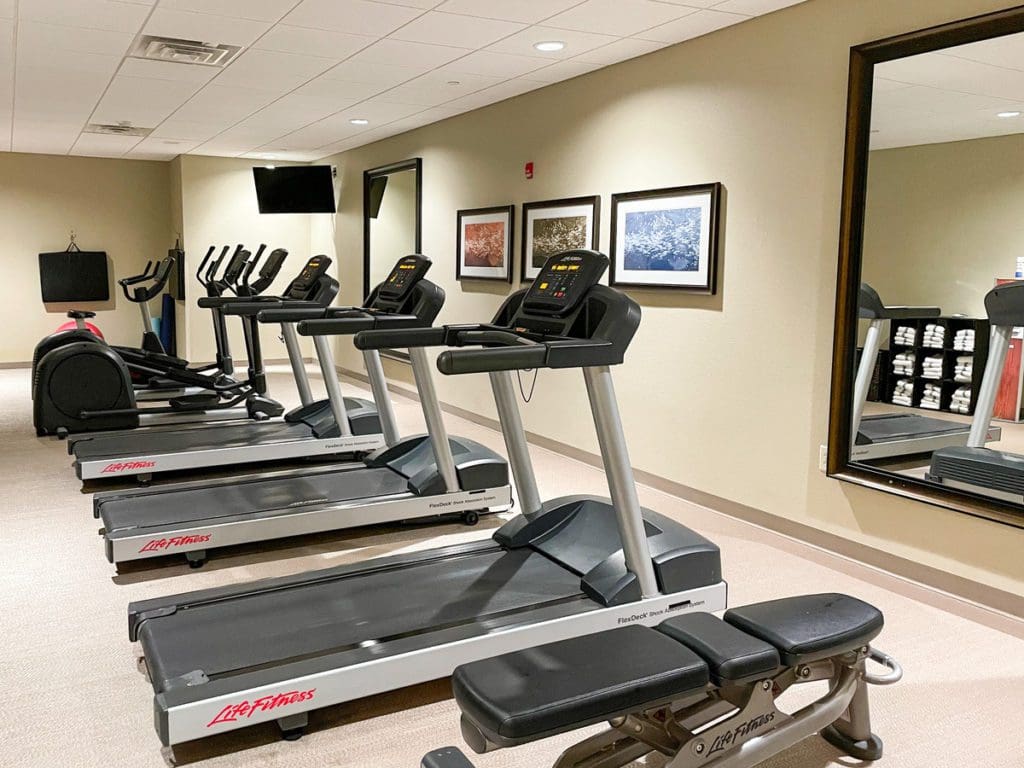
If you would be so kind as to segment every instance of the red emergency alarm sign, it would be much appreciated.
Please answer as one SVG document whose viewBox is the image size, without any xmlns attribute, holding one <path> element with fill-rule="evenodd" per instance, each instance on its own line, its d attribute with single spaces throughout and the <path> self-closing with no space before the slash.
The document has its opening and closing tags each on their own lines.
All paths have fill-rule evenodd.
<svg viewBox="0 0 1024 768">
<path fill-rule="evenodd" d="M 525 177 L 528 179 L 532 179 L 534 176 L 534 164 L 532 161 L 525 163 L 524 169 Z"/>
</svg>

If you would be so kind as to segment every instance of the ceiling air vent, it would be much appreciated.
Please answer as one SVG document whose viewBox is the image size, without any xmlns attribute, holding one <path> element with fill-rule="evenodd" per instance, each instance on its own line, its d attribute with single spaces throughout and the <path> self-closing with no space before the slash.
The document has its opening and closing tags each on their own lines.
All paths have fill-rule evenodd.
<svg viewBox="0 0 1024 768">
<path fill-rule="evenodd" d="M 129 123 L 120 123 L 116 124 L 88 124 L 84 131 L 85 133 L 144 137 L 149 135 L 153 129 L 149 128 L 134 127 Z"/>
<path fill-rule="evenodd" d="M 139 35 L 129 55 L 133 57 L 177 63 L 218 67 L 225 67 L 241 50 L 240 46 L 222 45 L 198 41 L 145 35 Z"/>
</svg>

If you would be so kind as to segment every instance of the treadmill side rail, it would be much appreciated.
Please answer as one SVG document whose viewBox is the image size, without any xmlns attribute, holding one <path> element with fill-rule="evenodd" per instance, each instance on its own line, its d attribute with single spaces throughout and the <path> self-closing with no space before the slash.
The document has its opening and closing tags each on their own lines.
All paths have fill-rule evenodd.
<svg viewBox="0 0 1024 768">
<path fill-rule="evenodd" d="M 332 667 L 326 659 L 321 672 L 292 677 L 288 665 L 228 677 L 201 685 L 170 689 L 155 696 L 155 725 L 162 743 L 167 746 L 269 721 L 448 676 L 458 665 L 512 651 L 632 624 L 656 625 L 666 618 L 694 611 L 720 611 L 726 608 L 726 586 L 724 582 L 680 593 L 659 595 L 624 605 L 590 610 L 572 615 L 531 623 L 528 616 L 514 625 L 439 646 L 426 638 L 419 649 L 388 655 L 385 647 L 379 646 L 380 658 L 346 667 Z"/>
<path fill-rule="evenodd" d="M 384 445 L 383 434 L 355 435 L 320 439 L 306 439 L 204 450 L 134 456 L 127 460 L 105 458 L 94 460 L 78 460 L 73 463 L 80 480 L 99 479 L 111 479 L 117 477 L 144 475 L 173 471 L 247 463 L 293 459 L 323 455 L 359 453 L 376 450 Z"/>
<path fill-rule="evenodd" d="M 378 497 L 353 499 L 337 503 L 310 505 L 283 513 L 238 515 L 233 518 L 208 518 L 184 524 L 107 530 L 103 534 L 108 561 L 113 563 L 201 551 L 251 542 L 278 539 L 318 532 L 344 529 L 368 525 L 471 511 L 491 513 L 508 510 L 512 503 L 510 486 L 429 496 L 397 495 L 390 499 Z"/>
</svg>

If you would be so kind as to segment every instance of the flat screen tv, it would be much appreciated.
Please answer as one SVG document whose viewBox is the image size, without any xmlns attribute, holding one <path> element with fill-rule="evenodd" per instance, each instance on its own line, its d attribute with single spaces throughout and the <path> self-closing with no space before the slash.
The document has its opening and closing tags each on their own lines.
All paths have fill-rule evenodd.
<svg viewBox="0 0 1024 768">
<path fill-rule="evenodd" d="M 39 253 L 39 265 L 42 302 L 104 302 L 109 300 L 108 264 L 106 252 L 68 251 Z"/>
<path fill-rule="evenodd" d="M 334 213 L 336 209 L 334 196 L 332 167 L 327 165 L 302 166 L 253 167 L 255 186 L 260 214 L 293 213 Z"/>
</svg>

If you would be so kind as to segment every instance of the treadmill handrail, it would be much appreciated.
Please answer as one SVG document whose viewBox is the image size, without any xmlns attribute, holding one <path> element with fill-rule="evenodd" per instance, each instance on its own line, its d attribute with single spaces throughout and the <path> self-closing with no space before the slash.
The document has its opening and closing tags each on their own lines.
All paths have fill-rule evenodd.
<svg viewBox="0 0 1024 768">
<path fill-rule="evenodd" d="M 226 315 L 256 315 L 262 311 L 270 309 L 317 308 L 322 310 L 324 306 L 319 302 L 311 300 L 289 299 L 276 296 L 267 296 L 263 297 L 203 297 L 199 299 L 199 306 L 207 308 L 214 307 L 221 308 Z"/>
<path fill-rule="evenodd" d="M 423 327 L 423 321 L 415 315 L 397 314 L 374 314 L 364 313 L 363 316 L 358 316 L 339 318 L 326 318 L 307 320 L 298 323 L 297 330 L 301 336 L 354 335 L 361 332 L 374 330 L 379 328 L 398 329 L 410 328 L 414 329 Z"/>
<path fill-rule="evenodd" d="M 437 362 L 438 370 L 447 375 L 544 368 L 547 364 L 549 348 L 545 343 L 531 346 L 516 346 L 490 347 L 479 349 L 446 350 L 439 355 Z"/>
<path fill-rule="evenodd" d="M 895 320 L 929 318 L 937 318 L 941 316 L 941 308 L 934 306 L 923 306 L 885 305 L 876 291 L 866 283 L 861 283 L 858 302 L 858 315 L 859 319 Z"/>
<path fill-rule="evenodd" d="M 420 348 L 438 346 L 458 346 L 457 338 L 459 334 L 471 331 L 499 330 L 507 332 L 507 329 L 484 324 L 460 324 L 398 330 L 376 330 L 357 333 L 353 340 L 355 347 L 361 350 L 376 350 L 396 348 Z"/>
</svg>

